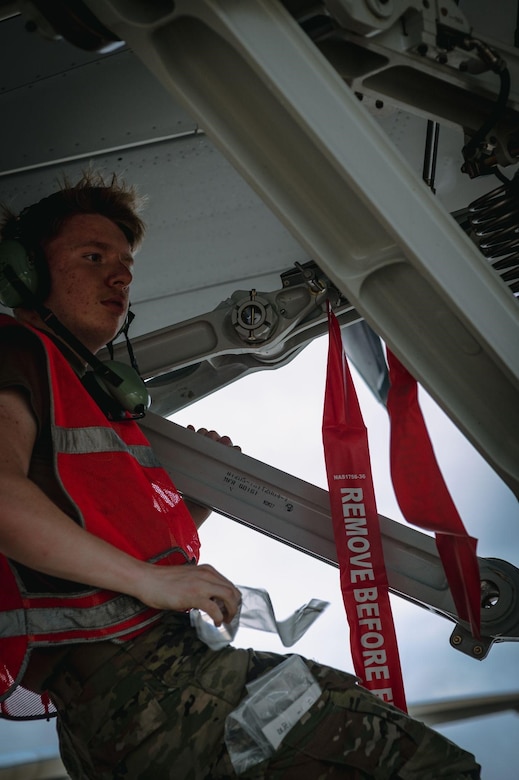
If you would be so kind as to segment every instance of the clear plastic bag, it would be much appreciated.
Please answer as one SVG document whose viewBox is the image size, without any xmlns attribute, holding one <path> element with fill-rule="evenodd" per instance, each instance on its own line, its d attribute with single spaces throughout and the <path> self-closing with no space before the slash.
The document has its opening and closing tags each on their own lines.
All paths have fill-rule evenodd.
<svg viewBox="0 0 519 780">
<path fill-rule="evenodd" d="M 195 628 L 200 639 L 216 650 L 228 645 L 234 638 L 240 626 L 278 634 L 284 646 L 288 647 L 294 645 L 329 605 L 329 602 L 314 599 L 302 606 L 286 619 L 282 621 L 277 621 L 274 612 L 270 597 L 267 591 L 261 589 L 238 586 L 242 596 L 242 602 L 240 611 L 230 623 L 217 627 L 208 615 L 196 609 L 191 610 L 190 615 L 191 623 Z"/>
<path fill-rule="evenodd" d="M 235 771 L 238 775 L 273 755 L 286 735 L 317 700 L 321 694 L 321 688 L 302 659 L 295 654 L 270 671 L 247 686 L 248 695 L 227 718 L 225 726 L 225 740 L 228 752 Z"/>
</svg>

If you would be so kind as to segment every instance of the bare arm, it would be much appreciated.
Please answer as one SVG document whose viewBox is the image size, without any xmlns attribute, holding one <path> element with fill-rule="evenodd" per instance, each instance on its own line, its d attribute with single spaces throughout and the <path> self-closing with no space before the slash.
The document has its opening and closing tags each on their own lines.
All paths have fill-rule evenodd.
<svg viewBox="0 0 519 780">
<path fill-rule="evenodd" d="M 15 390 L 0 391 L 0 426 L 2 433 L 0 440 L 0 551 L 8 557 L 43 573 L 134 596 L 151 607 L 181 611 L 196 607 L 208 613 L 217 625 L 234 617 L 239 601 L 239 592 L 232 583 L 210 566 L 156 566 L 136 559 L 88 532 L 79 526 L 58 508 L 27 476 L 36 434 L 36 423 L 25 395 Z"/>
<path fill-rule="evenodd" d="M 210 515 L 212 511 L 211 509 L 204 506 L 187 498 L 184 498 L 184 502 L 190 513 L 195 524 L 198 530 L 201 526 Z"/>
</svg>

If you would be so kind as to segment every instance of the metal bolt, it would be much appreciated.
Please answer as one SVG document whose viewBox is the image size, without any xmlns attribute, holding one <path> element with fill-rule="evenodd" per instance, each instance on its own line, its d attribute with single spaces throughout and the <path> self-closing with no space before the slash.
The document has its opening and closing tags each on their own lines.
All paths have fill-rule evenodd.
<svg viewBox="0 0 519 780">
<path fill-rule="evenodd" d="M 453 635 L 451 640 L 453 645 L 458 645 L 462 643 L 462 637 L 459 635 Z"/>
<path fill-rule="evenodd" d="M 480 645 L 475 645 L 473 648 L 473 653 L 475 656 L 479 656 L 483 654 L 483 647 Z"/>
</svg>

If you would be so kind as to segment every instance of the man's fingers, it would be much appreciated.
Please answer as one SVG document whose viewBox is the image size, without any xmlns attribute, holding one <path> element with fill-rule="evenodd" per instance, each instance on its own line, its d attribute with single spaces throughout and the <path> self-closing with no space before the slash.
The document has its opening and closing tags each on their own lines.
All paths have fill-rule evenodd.
<svg viewBox="0 0 519 780">
<path fill-rule="evenodd" d="M 221 436 L 218 432 L 213 429 L 210 430 L 203 427 L 196 430 L 197 433 L 211 439 L 212 440 L 241 451 L 241 447 L 237 445 L 233 445 L 232 439 L 227 435 Z M 195 427 L 193 425 L 189 425 L 186 427 L 190 430 L 195 431 Z"/>
<path fill-rule="evenodd" d="M 217 628 L 223 624 L 229 624 L 236 613 L 231 614 L 227 606 L 223 600 L 217 597 L 212 597 L 200 604 L 199 608 L 206 613 L 213 621 Z"/>
<path fill-rule="evenodd" d="M 209 564 L 202 564 L 196 569 L 207 582 L 206 592 L 211 602 L 210 611 L 201 606 L 214 620 L 214 615 L 220 622 L 216 624 L 219 625 L 223 622 L 229 623 L 236 614 L 241 603 L 241 593 L 230 580 L 227 579 Z"/>
</svg>

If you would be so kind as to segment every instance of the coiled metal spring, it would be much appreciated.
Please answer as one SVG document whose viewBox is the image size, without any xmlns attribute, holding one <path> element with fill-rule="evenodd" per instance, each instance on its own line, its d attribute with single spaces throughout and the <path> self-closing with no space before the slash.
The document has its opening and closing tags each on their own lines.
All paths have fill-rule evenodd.
<svg viewBox="0 0 519 780">
<path fill-rule="evenodd" d="M 468 206 L 468 219 L 470 223 L 472 239 L 478 244 L 481 251 L 501 277 L 516 295 L 519 291 L 519 180 L 517 173 L 514 178 L 474 201 Z"/>
</svg>

